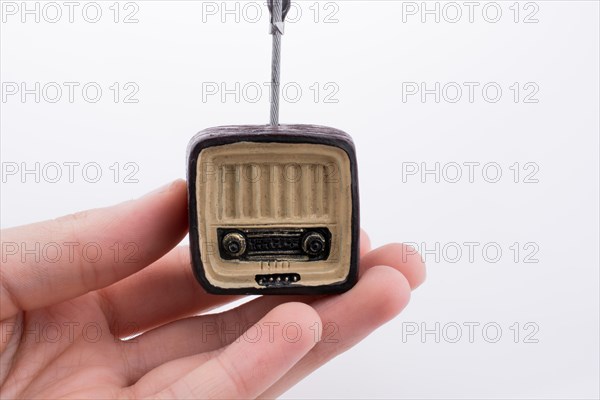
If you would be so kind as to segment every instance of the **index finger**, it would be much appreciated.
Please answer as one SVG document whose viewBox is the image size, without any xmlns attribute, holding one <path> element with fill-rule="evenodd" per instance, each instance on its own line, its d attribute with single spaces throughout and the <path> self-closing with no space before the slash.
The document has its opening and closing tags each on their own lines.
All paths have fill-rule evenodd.
<svg viewBox="0 0 600 400">
<path fill-rule="evenodd" d="M 134 273 L 156 260 L 181 241 L 187 231 L 187 215 L 186 186 L 184 181 L 179 180 L 146 196 L 111 207 L 87 211 L 49 221 L 2 230 L 2 258 L 0 266 L 0 320 L 13 316 L 20 310 L 30 310 L 64 301 L 109 285 Z"/>
</svg>

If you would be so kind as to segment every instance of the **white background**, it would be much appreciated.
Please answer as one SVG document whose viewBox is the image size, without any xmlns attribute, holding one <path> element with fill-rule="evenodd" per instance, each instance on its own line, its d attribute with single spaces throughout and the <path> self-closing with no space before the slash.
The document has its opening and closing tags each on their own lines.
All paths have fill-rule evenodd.
<svg viewBox="0 0 600 400">
<path fill-rule="evenodd" d="M 458 2 L 463 18 L 452 24 L 457 9 L 440 2 L 440 22 L 433 16 L 407 13 L 422 4 L 393 1 L 343 1 L 298 3 L 300 22 L 285 25 L 282 82 L 295 82 L 303 91 L 299 102 L 282 102 L 281 120 L 285 123 L 311 123 L 334 126 L 353 134 L 359 155 L 362 226 L 370 232 L 374 246 L 393 241 L 414 242 L 423 252 L 428 268 L 428 281 L 414 293 L 410 304 L 402 314 L 352 350 L 334 360 L 286 394 L 285 398 L 599 398 L 599 351 L 598 166 L 599 138 L 599 7 L 596 1 L 540 1 L 520 4 L 516 23 L 513 1 L 495 3 L 482 11 L 487 2 L 478 2 L 470 23 L 466 4 Z M 221 16 L 222 2 L 210 3 L 218 9 L 214 16 L 201 1 L 136 1 L 138 23 L 123 23 L 122 19 L 136 8 L 120 3 L 119 23 L 113 22 L 112 2 L 100 2 L 102 19 L 91 24 L 82 17 L 82 1 L 70 24 L 65 6 L 61 20 L 50 24 L 54 11 L 35 22 L 33 16 L 3 14 L 1 29 L 1 82 L 21 84 L 79 82 L 72 104 L 65 86 L 62 99 L 51 104 L 55 92 L 42 93 L 40 102 L 4 92 L 1 105 L 2 228 L 131 199 L 175 178 L 185 177 L 185 149 L 190 136 L 207 126 L 268 122 L 268 88 L 257 102 L 202 93 L 208 82 L 225 83 L 229 89 L 253 82 L 262 85 L 270 79 L 270 39 L 265 8 L 258 23 L 244 2 L 236 4 L 240 13 Z M 452 104 L 457 92 L 447 91 L 436 104 L 433 94 L 402 97 L 410 82 L 425 83 L 429 89 L 455 82 L 463 88 L 462 98 Z M 114 102 L 111 84 L 132 82 L 139 87 L 135 103 Z M 82 98 L 81 87 L 88 82 L 97 82 L 104 92 L 96 104 Z M 56 184 L 53 163 L 80 162 L 70 183 L 66 166 Z M 432 168 L 440 162 L 439 183 L 433 174 L 402 175 L 413 166 Z M 496 103 L 483 97 L 482 86 L 490 82 L 503 90 Z M 99 165 L 103 176 L 94 184 L 95 169 L 82 173 L 83 164 Z M 33 168 L 40 162 L 39 184 L 34 174 L 22 174 L 22 167 Z M 479 83 L 471 103 L 464 81 Z M 479 163 L 471 180 L 465 163 Z M 329 103 L 322 98 L 333 87 L 339 89 Z M 136 183 L 125 183 L 125 173 L 134 171 Z M 477 323 L 471 343 L 466 323 Z M 317 102 L 310 87 L 316 82 L 321 95 Z M 455 184 L 456 163 L 462 166 L 462 177 Z M 519 82 L 520 98 L 515 102 L 513 85 Z M 472 259 L 464 242 L 475 242 Z M 492 23 L 497 7 L 503 12 L 498 22 Z M 439 334 L 421 335 L 421 329 L 437 330 Z M 498 168 L 503 174 L 498 182 L 491 183 Z M 462 327 L 462 336 L 456 339 L 456 325 Z M 503 330 L 494 344 L 496 326 Z M 527 100 L 523 97 L 534 89 L 538 92 Z M 6 175 L 17 164 L 18 174 Z M 115 177 L 115 162 L 122 173 Z M 406 335 L 415 326 L 420 332 Z M 515 177 L 515 162 L 521 173 Z"/>
</svg>

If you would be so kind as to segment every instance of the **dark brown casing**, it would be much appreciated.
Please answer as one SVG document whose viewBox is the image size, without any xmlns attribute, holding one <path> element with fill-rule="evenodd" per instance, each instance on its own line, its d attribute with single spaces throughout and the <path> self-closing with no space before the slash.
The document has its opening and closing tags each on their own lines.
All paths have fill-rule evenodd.
<svg viewBox="0 0 600 400">
<path fill-rule="evenodd" d="M 337 129 L 312 125 L 250 125 L 213 127 L 200 132 L 190 142 L 188 148 L 188 194 L 191 260 L 195 276 L 207 292 L 215 294 L 319 294 L 344 292 L 354 286 L 358 277 L 359 245 L 359 205 L 357 164 L 354 143 L 349 135 Z M 287 172 L 296 171 L 292 178 Z"/>
</svg>

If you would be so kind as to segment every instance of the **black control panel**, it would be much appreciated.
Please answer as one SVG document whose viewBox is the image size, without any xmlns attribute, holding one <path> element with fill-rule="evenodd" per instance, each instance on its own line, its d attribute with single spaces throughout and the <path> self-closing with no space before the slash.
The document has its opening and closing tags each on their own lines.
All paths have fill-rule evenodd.
<svg viewBox="0 0 600 400">
<path fill-rule="evenodd" d="M 225 260 L 256 261 L 267 261 L 278 260 L 313 261 L 324 260 L 328 258 L 331 246 L 331 233 L 328 228 L 320 227 L 318 228 L 285 228 L 273 229 L 251 228 L 244 229 L 226 228 L 217 228 L 217 235 L 219 242 L 219 250 L 221 258 Z"/>
</svg>

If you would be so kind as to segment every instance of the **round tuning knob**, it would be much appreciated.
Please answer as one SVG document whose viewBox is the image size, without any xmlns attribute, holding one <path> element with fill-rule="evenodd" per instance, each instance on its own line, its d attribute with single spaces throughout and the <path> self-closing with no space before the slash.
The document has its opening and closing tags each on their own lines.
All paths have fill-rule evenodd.
<svg viewBox="0 0 600 400">
<path fill-rule="evenodd" d="M 246 239 L 241 233 L 233 232 L 229 233 L 223 237 L 222 242 L 223 247 L 227 253 L 231 256 L 236 257 L 242 255 L 246 250 Z"/>
<path fill-rule="evenodd" d="M 312 232 L 307 234 L 304 238 L 302 242 L 302 247 L 305 253 L 310 254 L 308 255 L 316 256 L 322 253 L 325 249 L 325 239 L 323 235 L 316 232 Z"/>
</svg>

